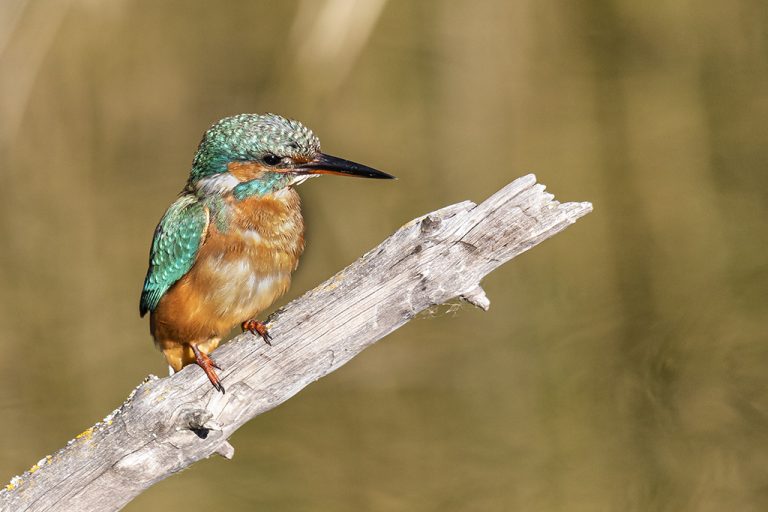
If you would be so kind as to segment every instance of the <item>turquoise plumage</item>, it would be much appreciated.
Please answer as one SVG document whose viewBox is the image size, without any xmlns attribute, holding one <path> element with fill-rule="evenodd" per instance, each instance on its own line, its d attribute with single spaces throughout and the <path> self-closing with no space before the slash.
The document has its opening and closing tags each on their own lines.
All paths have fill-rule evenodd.
<svg viewBox="0 0 768 512">
<path fill-rule="evenodd" d="M 193 196 L 183 195 L 173 203 L 161 220 L 155 232 L 151 248 L 149 266 L 145 280 L 140 302 L 140 313 L 142 317 L 149 311 L 154 310 L 162 297 L 169 288 L 189 271 L 194 263 L 200 246 L 204 238 L 209 221 L 209 214 L 207 208 Z"/>
</svg>

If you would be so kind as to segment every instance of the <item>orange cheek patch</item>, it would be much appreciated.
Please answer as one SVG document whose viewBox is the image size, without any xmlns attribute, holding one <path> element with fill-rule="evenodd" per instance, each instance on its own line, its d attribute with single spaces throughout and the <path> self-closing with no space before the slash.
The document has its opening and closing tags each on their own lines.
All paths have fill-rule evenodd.
<svg viewBox="0 0 768 512">
<path fill-rule="evenodd" d="M 250 181 L 258 178 L 262 176 L 266 169 L 259 163 L 247 161 L 241 161 L 237 162 L 230 162 L 227 167 L 229 173 L 235 177 L 240 181 Z"/>
</svg>

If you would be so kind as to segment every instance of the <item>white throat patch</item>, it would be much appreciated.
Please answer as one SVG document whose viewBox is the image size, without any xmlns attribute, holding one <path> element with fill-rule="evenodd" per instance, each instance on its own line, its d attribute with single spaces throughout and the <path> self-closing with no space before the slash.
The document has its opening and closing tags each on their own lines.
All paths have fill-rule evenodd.
<svg viewBox="0 0 768 512">
<path fill-rule="evenodd" d="M 228 172 L 223 172 L 202 179 L 197 182 L 195 186 L 196 190 L 203 193 L 205 195 L 222 194 L 231 192 L 233 188 L 239 184 L 239 180 Z"/>
<path fill-rule="evenodd" d="M 317 174 L 306 174 L 302 175 L 297 175 L 293 180 L 291 183 L 292 187 L 300 184 L 306 181 L 311 178 L 314 178 L 320 176 Z"/>
</svg>

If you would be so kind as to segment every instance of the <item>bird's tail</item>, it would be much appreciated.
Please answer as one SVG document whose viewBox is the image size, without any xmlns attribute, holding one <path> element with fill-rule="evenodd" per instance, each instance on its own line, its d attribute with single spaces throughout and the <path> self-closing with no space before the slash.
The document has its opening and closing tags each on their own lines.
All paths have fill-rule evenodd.
<svg viewBox="0 0 768 512">
<path fill-rule="evenodd" d="M 169 369 L 171 375 L 181 370 L 185 366 L 196 363 L 196 357 L 190 343 L 182 343 L 171 340 L 165 340 L 157 343 L 163 353 L 170 368 Z M 204 342 L 200 342 L 196 344 L 199 350 L 208 356 L 220 343 L 220 339 L 212 339 Z"/>
</svg>

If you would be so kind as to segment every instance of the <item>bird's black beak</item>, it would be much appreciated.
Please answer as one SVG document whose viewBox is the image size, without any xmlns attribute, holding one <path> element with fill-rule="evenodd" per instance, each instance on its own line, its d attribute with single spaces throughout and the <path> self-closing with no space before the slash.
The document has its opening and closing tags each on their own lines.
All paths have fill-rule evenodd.
<svg viewBox="0 0 768 512">
<path fill-rule="evenodd" d="M 298 174 L 330 174 L 379 179 L 396 179 L 391 175 L 364 165 L 329 155 L 321 153 L 311 161 L 297 165 L 294 171 Z"/>
</svg>

